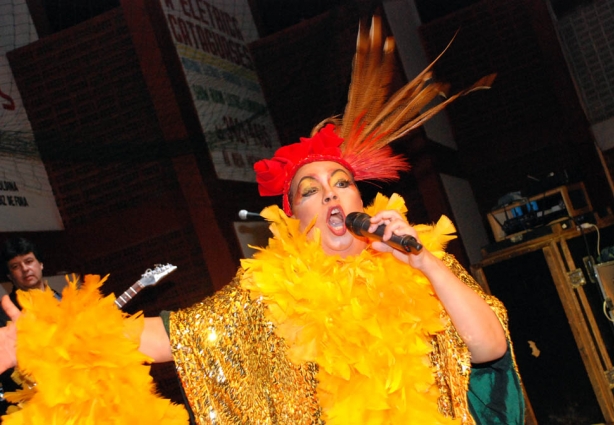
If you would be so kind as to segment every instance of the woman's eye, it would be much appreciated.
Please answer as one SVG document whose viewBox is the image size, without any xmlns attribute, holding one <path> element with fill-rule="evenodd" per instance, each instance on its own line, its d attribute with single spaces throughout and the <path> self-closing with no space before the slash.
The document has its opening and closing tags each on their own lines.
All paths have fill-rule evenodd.
<svg viewBox="0 0 614 425">
<path fill-rule="evenodd" d="M 345 179 L 343 180 L 339 180 L 336 184 L 336 186 L 342 188 L 346 188 L 346 187 L 350 186 L 351 182 L 349 180 L 345 180 Z"/>
<path fill-rule="evenodd" d="M 305 197 L 308 196 L 315 194 L 317 192 L 317 188 L 314 187 L 310 187 L 305 189 L 301 192 L 301 196 Z"/>
</svg>

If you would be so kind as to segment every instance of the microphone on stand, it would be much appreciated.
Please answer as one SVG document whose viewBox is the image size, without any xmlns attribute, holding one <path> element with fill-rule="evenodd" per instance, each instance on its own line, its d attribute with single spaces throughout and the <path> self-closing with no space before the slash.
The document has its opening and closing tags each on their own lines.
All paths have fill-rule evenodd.
<svg viewBox="0 0 614 425">
<path fill-rule="evenodd" d="M 411 235 L 400 236 L 393 233 L 390 239 L 386 241 L 382 241 L 382 238 L 386 227 L 385 223 L 380 225 L 371 233 L 367 231 L 371 225 L 369 214 L 358 212 L 352 212 L 346 216 L 345 223 L 346 227 L 352 234 L 383 242 L 397 250 L 416 254 L 424 247 Z"/>
<path fill-rule="evenodd" d="M 247 210 L 243 209 L 239 211 L 238 215 L 241 220 L 249 220 L 247 219 L 256 220 L 264 220 L 264 219 L 261 215 L 257 213 L 249 212 Z"/>
</svg>

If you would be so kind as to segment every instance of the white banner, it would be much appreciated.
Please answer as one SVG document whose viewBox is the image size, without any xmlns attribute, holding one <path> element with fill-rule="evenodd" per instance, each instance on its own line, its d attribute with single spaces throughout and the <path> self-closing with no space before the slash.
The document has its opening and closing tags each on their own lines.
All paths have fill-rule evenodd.
<svg viewBox="0 0 614 425">
<path fill-rule="evenodd" d="M 279 146 L 279 140 L 267 108 L 247 44 L 258 37 L 247 0 L 161 0 L 167 23 L 183 67 L 214 164 L 219 179 L 255 182 L 253 163 L 263 158 L 269 158 Z"/>
<path fill-rule="evenodd" d="M 20 97 L 10 66 L 6 57 L 6 52 L 28 44 L 37 40 L 37 35 L 25 0 L 0 0 L 0 232 L 62 230 L 63 224 L 49 182 L 47 174 L 37 149 L 32 130 Z"/>
</svg>

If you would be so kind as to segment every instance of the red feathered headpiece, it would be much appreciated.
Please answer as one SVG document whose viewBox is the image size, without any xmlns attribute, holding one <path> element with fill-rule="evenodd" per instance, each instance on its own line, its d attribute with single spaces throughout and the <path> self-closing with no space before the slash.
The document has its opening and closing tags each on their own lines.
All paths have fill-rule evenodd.
<svg viewBox="0 0 614 425">
<path fill-rule="evenodd" d="M 373 152 L 378 158 L 371 156 L 368 161 L 361 160 L 362 155 L 348 154 L 341 150 L 345 141 L 337 135 L 333 124 L 328 124 L 323 127 L 311 138 L 300 138 L 300 142 L 281 147 L 275 153 L 274 158 L 261 160 L 254 164 L 260 196 L 270 196 L 283 195 L 283 209 L 287 215 L 291 216 L 291 208 L 288 195 L 293 177 L 302 166 L 309 163 L 319 161 L 332 161 L 341 164 L 354 176 L 355 180 L 392 180 L 398 178 L 397 170 L 408 169 L 408 165 L 401 156 L 392 155 L 392 150 L 388 147 Z"/>
</svg>

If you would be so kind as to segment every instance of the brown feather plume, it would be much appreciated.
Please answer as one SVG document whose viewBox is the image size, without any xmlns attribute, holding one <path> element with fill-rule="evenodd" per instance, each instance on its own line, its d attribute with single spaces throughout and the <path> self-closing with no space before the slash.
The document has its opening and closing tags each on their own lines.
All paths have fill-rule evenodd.
<svg viewBox="0 0 614 425">
<path fill-rule="evenodd" d="M 361 21 L 358 35 L 347 105 L 337 129 L 338 135 L 345 140 L 341 147 L 345 159 L 352 164 L 357 163 L 355 169 L 369 168 L 365 178 L 373 171 L 382 166 L 388 169 L 372 178 L 388 180 L 394 178 L 399 171 L 408 167 L 401 157 L 393 156 L 387 145 L 417 128 L 457 98 L 476 90 L 490 88 L 497 74 L 492 74 L 482 78 L 470 87 L 448 97 L 449 84 L 436 81 L 433 77 L 432 68 L 437 61 L 446 51 L 454 39 L 446 47 L 443 52 L 416 77 L 401 88 L 389 99 L 391 82 L 393 77 L 394 51 L 394 39 L 390 37 L 384 38 L 380 16 L 374 16 L 369 30 Z M 382 160 L 386 154 L 389 160 L 384 163 L 368 165 L 370 161 Z M 440 104 L 430 105 L 438 97 L 446 99 Z M 357 174 L 356 179 L 364 179 Z"/>
</svg>

